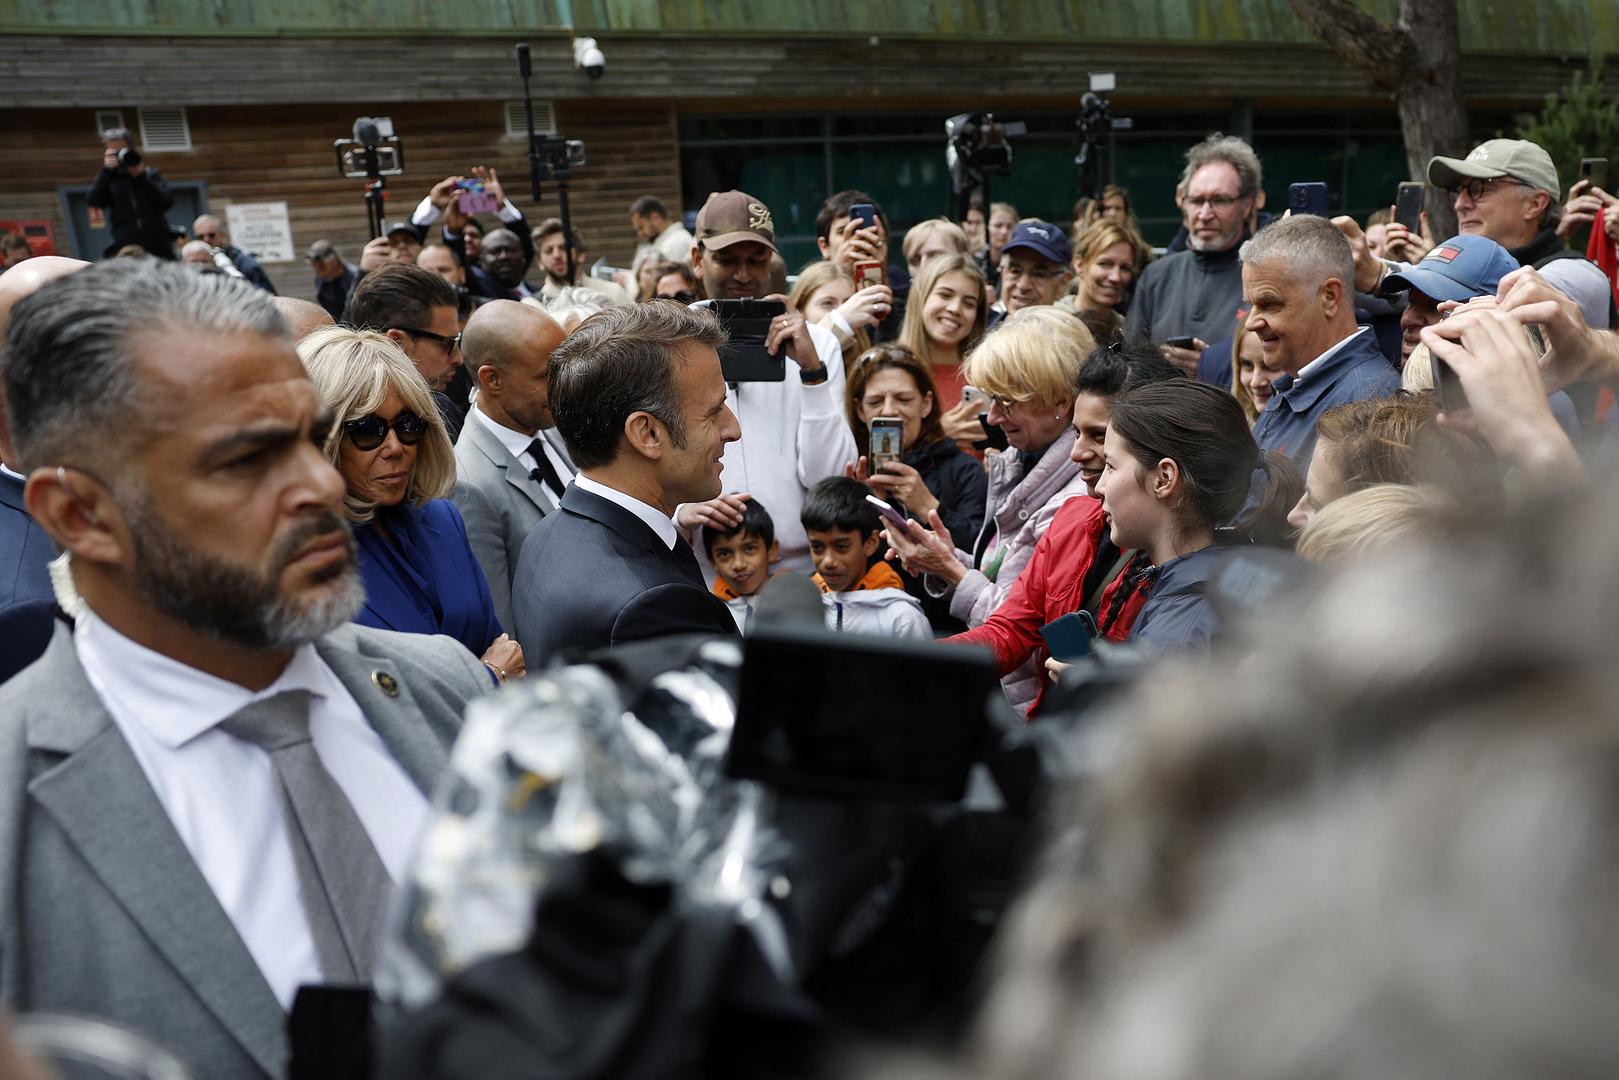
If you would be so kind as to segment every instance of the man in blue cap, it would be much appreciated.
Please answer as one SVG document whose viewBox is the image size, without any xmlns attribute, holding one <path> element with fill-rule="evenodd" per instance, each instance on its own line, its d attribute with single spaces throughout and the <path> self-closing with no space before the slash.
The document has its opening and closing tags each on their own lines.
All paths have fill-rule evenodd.
<svg viewBox="0 0 1619 1080">
<path fill-rule="evenodd" d="M 1072 276 L 1069 241 L 1062 228 L 1039 219 L 1025 219 L 1017 224 L 1002 251 L 1001 264 L 1002 298 L 1008 316 L 1029 307 L 1055 304 L 1066 292 Z"/>
<path fill-rule="evenodd" d="M 1464 302 L 1483 295 L 1494 295 L 1501 278 L 1517 268 L 1519 263 L 1504 246 L 1482 235 L 1457 235 L 1437 245 L 1417 264 L 1386 276 L 1381 287 L 1383 293 L 1408 292 L 1408 303 L 1400 318 L 1402 366 L 1420 342 L 1420 329 L 1440 321 L 1439 304 L 1446 301 Z"/>
</svg>

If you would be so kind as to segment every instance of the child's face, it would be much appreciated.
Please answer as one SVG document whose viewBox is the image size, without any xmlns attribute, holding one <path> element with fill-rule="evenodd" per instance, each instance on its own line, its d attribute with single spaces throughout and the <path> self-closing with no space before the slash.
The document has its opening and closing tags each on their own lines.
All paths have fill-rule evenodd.
<svg viewBox="0 0 1619 1080">
<path fill-rule="evenodd" d="M 719 574 L 738 596 L 752 596 L 769 577 L 769 564 L 779 553 L 779 541 L 774 541 L 767 547 L 758 535 L 744 531 L 733 536 L 716 540 L 710 551 L 710 560 Z"/>
<path fill-rule="evenodd" d="M 807 530 L 812 559 L 828 588 L 834 592 L 846 591 L 857 583 L 866 573 L 870 556 L 875 552 L 878 542 L 877 533 L 866 535 L 856 530 Z"/>
</svg>

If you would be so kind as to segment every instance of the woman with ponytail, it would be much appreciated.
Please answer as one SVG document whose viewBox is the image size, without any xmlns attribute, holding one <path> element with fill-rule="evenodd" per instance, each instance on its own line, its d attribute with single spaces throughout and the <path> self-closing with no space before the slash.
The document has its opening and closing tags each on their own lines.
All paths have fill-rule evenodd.
<svg viewBox="0 0 1619 1080">
<path fill-rule="evenodd" d="M 1106 636 L 1109 624 L 1139 593 L 1145 596 L 1127 639 L 1169 653 L 1206 647 L 1218 628 L 1218 619 L 1206 596 L 1207 582 L 1221 557 L 1221 545 L 1250 542 L 1256 534 L 1278 535 L 1300 487 L 1297 471 L 1281 454 L 1262 454 L 1252 436 L 1242 407 L 1222 387 L 1186 380 L 1147 384 L 1123 393 L 1112 405 L 1098 490 L 1115 545 L 1137 552 L 1102 607 L 1098 630 Z"/>
</svg>

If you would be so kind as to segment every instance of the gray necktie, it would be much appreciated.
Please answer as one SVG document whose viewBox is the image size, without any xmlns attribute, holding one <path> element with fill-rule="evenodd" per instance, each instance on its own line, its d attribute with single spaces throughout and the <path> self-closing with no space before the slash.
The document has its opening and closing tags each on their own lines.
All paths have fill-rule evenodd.
<svg viewBox="0 0 1619 1080">
<path fill-rule="evenodd" d="M 220 724 L 227 733 L 263 748 L 270 756 L 297 875 L 301 902 L 307 916 L 321 969 L 327 984 L 369 982 L 377 933 L 392 882 L 350 802 L 321 763 L 311 742 L 308 691 L 292 690 L 251 703 Z"/>
</svg>

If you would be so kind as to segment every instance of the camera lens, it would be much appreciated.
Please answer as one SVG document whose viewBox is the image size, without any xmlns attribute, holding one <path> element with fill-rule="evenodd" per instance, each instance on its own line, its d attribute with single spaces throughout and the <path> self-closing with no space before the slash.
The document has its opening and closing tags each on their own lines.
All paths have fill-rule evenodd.
<svg viewBox="0 0 1619 1080">
<path fill-rule="evenodd" d="M 121 167 L 128 167 L 139 165 L 142 161 L 142 157 L 138 151 L 132 147 L 126 147 L 118 150 L 118 161 Z"/>
</svg>

